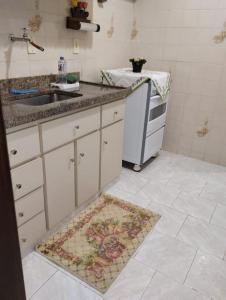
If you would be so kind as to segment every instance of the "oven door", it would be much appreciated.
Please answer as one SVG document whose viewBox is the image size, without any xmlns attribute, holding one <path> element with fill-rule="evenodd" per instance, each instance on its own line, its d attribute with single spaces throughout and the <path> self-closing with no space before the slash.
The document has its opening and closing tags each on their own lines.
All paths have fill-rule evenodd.
<svg viewBox="0 0 226 300">
<path fill-rule="evenodd" d="M 148 160 L 154 155 L 159 152 L 162 147 L 164 131 L 165 127 L 163 127 L 157 131 L 149 136 L 147 136 L 145 140 L 144 153 L 143 159 L 142 163 L 144 163 Z"/>
<path fill-rule="evenodd" d="M 162 97 L 157 96 L 155 97 L 150 98 L 149 108 L 147 124 L 147 129 L 146 136 L 147 136 L 155 132 L 164 126 L 166 121 L 167 102 L 163 102 L 161 98 Z"/>
</svg>

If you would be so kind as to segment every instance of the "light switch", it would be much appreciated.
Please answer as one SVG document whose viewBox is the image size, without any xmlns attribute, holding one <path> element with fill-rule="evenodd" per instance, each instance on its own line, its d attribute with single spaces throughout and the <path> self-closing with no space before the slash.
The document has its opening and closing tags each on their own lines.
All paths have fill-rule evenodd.
<svg viewBox="0 0 226 300">
<path fill-rule="evenodd" d="M 74 39 L 73 42 L 73 54 L 79 54 L 80 52 L 79 41 L 76 39 Z"/>
</svg>

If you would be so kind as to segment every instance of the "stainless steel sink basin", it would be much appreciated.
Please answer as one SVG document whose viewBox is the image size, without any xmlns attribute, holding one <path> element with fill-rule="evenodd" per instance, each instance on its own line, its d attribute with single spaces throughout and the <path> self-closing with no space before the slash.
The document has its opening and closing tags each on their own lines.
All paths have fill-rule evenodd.
<svg viewBox="0 0 226 300">
<path fill-rule="evenodd" d="M 21 104 L 31 106 L 40 106 L 63 101 L 77 97 L 81 97 L 82 95 L 82 94 L 71 92 L 53 91 L 55 92 L 51 92 L 37 96 L 30 97 L 19 100 L 16 101 L 16 104 Z"/>
</svg>

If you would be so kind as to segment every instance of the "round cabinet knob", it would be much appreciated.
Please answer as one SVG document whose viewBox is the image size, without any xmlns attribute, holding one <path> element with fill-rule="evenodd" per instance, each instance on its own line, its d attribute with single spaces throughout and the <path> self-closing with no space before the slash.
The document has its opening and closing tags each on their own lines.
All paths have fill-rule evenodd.
<svg viewBox="0 0 226 300">
<path fill-rule="evenodd" d="M 80 156 L 83 157 L 86 155 L 84 153 L 80 153 Z"/>
<path fill-rule="evenodd" d="M 116 110 L 114 113 L 115 116 L 119 114 L 118 113 Z"/>
<path fill-rule="evenodd" d="M 108 141 L 104 141 L 104 144 L 107 145 L 108 143 Z"/>
<path fill-rule="evenodd" d="M 77 125 L 76 124 L 75 129 L 79 130 L 77 129 L 80 129 L 80 127 L 81 126 Z"/>
<path fill-rule="evenodd" d="M 19 191 L 22 187 L 22 185 L 21 184 L 17 184 L 16 186 Z"/>
<path fill-rule="evenodd" d="M 22 242 L 25 243 L 27 242 L 27 239 L 26 238 L 22 238 Z"/>
<path fill-rule="evenodd" d="M 15 155 L 19 152 L 15 149 L 14 149 L 10 151 L 12 155 Z"/>
<path fill-rule="evenodd" d="M 75 163 L 75 159 L 73 158 L 71 158 L 70 161 L 71 163 Z"/>
<path fill-rule="evenodd" d="M 22 217 L 20 218 L 24 217 L 24 213 L 22 212 L 20 212 L 19 215 L 19 217 Z"/>
</svg>

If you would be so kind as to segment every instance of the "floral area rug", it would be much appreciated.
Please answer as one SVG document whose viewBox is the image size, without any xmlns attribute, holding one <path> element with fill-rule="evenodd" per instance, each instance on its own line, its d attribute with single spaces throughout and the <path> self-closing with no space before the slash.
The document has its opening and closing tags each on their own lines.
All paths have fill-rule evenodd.
<svg viewBox="0 0 226 300">
<path fill-rule="evenodd" d="M 79 278 L 98 290 L 103 293 L 107 291 L 113 281 L 114 281 L 147 234 L 153 227 L 159 219 L 159 215 L 109 195 L 103 194 L 92 204 L 76 217 L 63 229 L 59 232 L 55 234 L 49 239 L 36 247 L 37 251 L 66 270 Z"/>
</svg>

